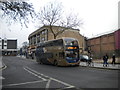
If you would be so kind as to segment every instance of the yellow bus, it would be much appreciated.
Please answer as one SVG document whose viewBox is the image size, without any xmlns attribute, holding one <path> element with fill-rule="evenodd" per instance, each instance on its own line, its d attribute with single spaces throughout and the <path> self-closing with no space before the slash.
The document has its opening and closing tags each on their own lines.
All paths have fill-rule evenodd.
<svg viewBox="0 0 120 90">
<path fill-rule="evenodd" d="M 75 65 L 79 65 L 80 62 L 79 57 L 79 47 L 77 39 L 71 38 L 60 38 L 62 39 L 57 39 L 44 42 L 45 43 L 40 43 L 37 45 L 36 52 L 36 61 L 41 64 L 41 63 L 46 64 L 52 64 L 56 66 L 64 66 Z"/>
</svg>

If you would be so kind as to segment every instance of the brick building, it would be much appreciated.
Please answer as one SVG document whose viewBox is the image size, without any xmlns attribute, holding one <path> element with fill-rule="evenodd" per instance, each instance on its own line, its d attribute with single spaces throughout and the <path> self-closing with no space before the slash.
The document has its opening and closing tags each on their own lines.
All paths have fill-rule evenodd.
<svg viewBox="0 0 120 90">
<path fill-rule="evenodd" d="M 49 26 L 44 26 L 39 29 L 30 34 L 28 38 L 29 42 L 30 47 L 32 45 L 36 45 L 37 43 L 46 41 L 54 39 L 53 34 L 50 29 Z M 79 46 L 81 50 L 80 49 L 81 53 L 84 49 L 86 45 L 84 39 L 84 38 L 79 32 L 81 31 L 78 29 L 66 29 L 61 35 L 60 33 L 57 37 L 57 39 L 63 37 L 70 37 L 78 39 L 79 43 Z M 56 32 L 59 30 L 65 29 L 64 27 L 54 26 L 52 26 L 53 30 Z"/>
<path fill-rule="evenodd" d="M 118 28 L 120 28 L 120 0 L 118 3 Z"/>
<path fill-rule="evenodd" d="M 100 36 L 89 39 L 88 38 L 87 45 L 90 52 L 93 56 L 95 58 L 102 58 L 103 55 L 108 54 L 111 58 L 113 54 L 116 54 L 119 58 L 120 56 L 120 28 L 119 30 L 105 34 Z"/>
<path fill-rule="evenodd" d="M 17 53 L 17 39 L 5 39 L 7 38 L 4 39 L 0 38 L 0 50 L 2 51 L 2 55 L 16 55 Z"/>
</svg>

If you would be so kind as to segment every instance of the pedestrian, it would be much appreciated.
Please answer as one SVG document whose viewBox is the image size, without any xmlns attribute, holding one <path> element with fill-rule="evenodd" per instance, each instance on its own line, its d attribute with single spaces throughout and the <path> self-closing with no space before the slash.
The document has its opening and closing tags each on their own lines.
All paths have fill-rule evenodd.
<svg viewBox="0 0 120 90">
<path fill-rule="evenodd" d="M 88 66 L 94 66 L 94 64 L 92 60 L 92 57 L 90 56 L 87 62 L 88 62 Z"/>
<path fill-rule="evenodd" d="M 109 58 L 107 54 L 106 55 L 106 68 L 108 65 L 108 58 Z"/>
<path fill-rule="evenodd" d="M 113 54 L 112 59 L 112 64 L 114 65 L 115 64 L 115 60 L 116 60 L 115 54 Z"/>
<path fill-rule="evenodd" d="M 108 66 L 108 61 L 107 63 L 108 59 L 108 55 L 106 54 L 107 55 L 103 56 L 103 66 L 107 66 L 106 67 Z"/>
</svg>

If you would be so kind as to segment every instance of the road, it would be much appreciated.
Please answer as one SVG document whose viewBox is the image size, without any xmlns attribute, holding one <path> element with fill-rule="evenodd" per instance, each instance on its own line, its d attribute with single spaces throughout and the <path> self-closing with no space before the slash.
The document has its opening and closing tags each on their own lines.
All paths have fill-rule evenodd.
<svg viewBox="0 0 120 90">
<path fill-rule="evenodd" d="M 5 89 L 3 88 L 42 88 L 47 89 L 51 88 L 58 89 L 66 89 L 73 88 L 78 89 L 85 90 L 88 88 L 113 88 L 117 90 L 118 86 L 118 77 L 119 71 L 117 70 L 98 69 L 97 68 L 81 67 L 82 66 L 76 67 L 58 67 L 51 65 L 41 65 L 30 59 L 25 59 L 20 57 L 16 57 L 12 56 L 9 57 L 5 56 L 7 57 L 3 57 L 3 61 L 7 67 L 6 69 L 2 70 L 2 75 L 3 79 L 2 80 L 2 84 L 3 90 Z"/>
</svg>

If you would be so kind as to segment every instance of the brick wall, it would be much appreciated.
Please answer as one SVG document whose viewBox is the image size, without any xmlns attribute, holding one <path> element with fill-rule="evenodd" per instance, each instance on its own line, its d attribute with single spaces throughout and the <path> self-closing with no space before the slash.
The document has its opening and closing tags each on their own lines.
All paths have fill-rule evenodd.
<svg viewBox="0 0 120 90">
<path fill-rule="evenodd" d="M 93 53 L 94 58 L 103 58 L 101 57 L 107 53 L 110 57 L 111 57 L 114 52 L 115 54 L 115 38 L 114 33 L 112 33 L 104 35 L 94 38 L 88 40 L 88 45 L 90 48 L 92 55 Z"/>
</svg>

